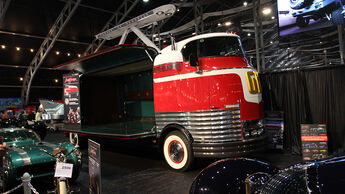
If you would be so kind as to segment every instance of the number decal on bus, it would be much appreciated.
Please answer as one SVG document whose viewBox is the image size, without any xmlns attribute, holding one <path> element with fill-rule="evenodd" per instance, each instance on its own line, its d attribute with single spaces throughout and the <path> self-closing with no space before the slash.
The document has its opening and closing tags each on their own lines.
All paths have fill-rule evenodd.
<svg viewBox="0 0 345 194">
<path fill-rule="evenodd" d="M 261 92 L 261 86 L 259 80 L 258 72 L 254 71 L 248 71 L 250 72 L 246 72 L 246 76 L 248 87 L 249 92 L 252 94 L 262 93 Z"/>
</svg>

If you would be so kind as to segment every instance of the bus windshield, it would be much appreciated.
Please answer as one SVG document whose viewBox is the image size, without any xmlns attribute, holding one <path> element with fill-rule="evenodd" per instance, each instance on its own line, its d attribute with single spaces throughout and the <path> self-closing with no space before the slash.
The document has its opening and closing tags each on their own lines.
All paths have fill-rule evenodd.
<svg viewBox="0 0 345 194">
<path fill-rule="evenodd" d="M 199 58 L 214 57 L 225 56 L 238 56 L 245 57 L 245 54 L 240 40 L 236 37 L 230 37 L 226 36 L 228 37 L 217 37 L 205 38 L 192 41 L 188 43 L 183 47 L 182 52 L 185 61 L 189 60 L 189 58 L 191 54 L 195 54 Z"/>
</svg>

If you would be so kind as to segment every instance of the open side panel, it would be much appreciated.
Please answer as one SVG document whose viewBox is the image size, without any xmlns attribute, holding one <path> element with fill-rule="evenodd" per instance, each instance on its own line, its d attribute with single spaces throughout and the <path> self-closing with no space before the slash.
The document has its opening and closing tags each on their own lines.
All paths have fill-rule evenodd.
<svg viewBox="0 0 345 194">
<path fill-rule="evenodd" d="M 149 58 L 154 58 L 157 53 L 154 49 L 148 47 L 140 46 L 120 45 L 109 50 L 101 51 L 100 53 L 94 54 L 72 62 L 65 65 L 74 67 L 74 70 L 80 72 L 80 86 L 79 90 L 80 94 L 80 109 L 81 119 L 79 128 L 65 127 L 65 131 L 75 132 L 85 134 L 130 138 L 135 137 L 142 137 L 155 134 L 153 98 L 153 74 L 152 76 L 153 63 Z"/>
<path fill-rule="evenodd" d="M 91 74 L 82 76 L 81 92 L 82 122 L 82 131 L 89 133 L 95 133 L 120 136 L 131 136 L 141 134 L 152 133 L 154 128 L 154 117 L 152 75 L 151 69 L 146 71 L 121 75 L 117 75 Z"/>
</svg>

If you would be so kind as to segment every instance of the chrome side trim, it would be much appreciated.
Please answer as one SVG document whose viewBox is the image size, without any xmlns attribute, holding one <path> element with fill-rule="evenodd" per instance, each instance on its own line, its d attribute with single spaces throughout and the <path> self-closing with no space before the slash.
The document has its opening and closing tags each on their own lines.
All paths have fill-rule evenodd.
<svg viewBox="0 0 345 194">
<path fill-rule="evenodd" d="M 240 113 L 240 109 L 238 108 L 236 109 L 210 110 L 204 111 L 177 112 L 168 112 L 156 113 L 156 120 L 157 132 L 161 133 L 165 126 L 172 124 L 177 124 L 182 126 L 191 133 L 195 142 L 212 143 L 235 141 L 242 140 L 241 120 Z"/>
</svg>

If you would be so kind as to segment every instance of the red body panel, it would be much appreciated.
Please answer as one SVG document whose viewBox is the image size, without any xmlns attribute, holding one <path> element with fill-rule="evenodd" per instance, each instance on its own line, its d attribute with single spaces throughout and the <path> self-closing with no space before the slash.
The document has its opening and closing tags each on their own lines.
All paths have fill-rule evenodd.
<svg viewBox="0 0 345 194">
<path fill-rule="evenodd" d="M 192 111 L 210 110 L 221 109 L 225 109 L 224 105 L 229 105 L 240 104 L 241 114 L 241 120 L 260 119 L 263 115 L 263 107 L 262 102 L 256 103 L 247 102 L 244 97 L 242 84 L 240 76 L 236 74 L 228 74 L 224 75 L 202 76 L 194 78 L 178 79 L 170 81 L 154 83 L 155 112 L 169 112 Z M 245 57 L 211 57 L 199 59 L 200 70 L 206 71 L 235 68 L 246 68 L 251 67 Z M 192 73 L 196 71 L 196 67 L 191 67 L 188 61 L 181 63 L 172 63 L 159 65 L 154 67 L 154 78 L 159 78 L 181 74 Z"/>
</svg>

